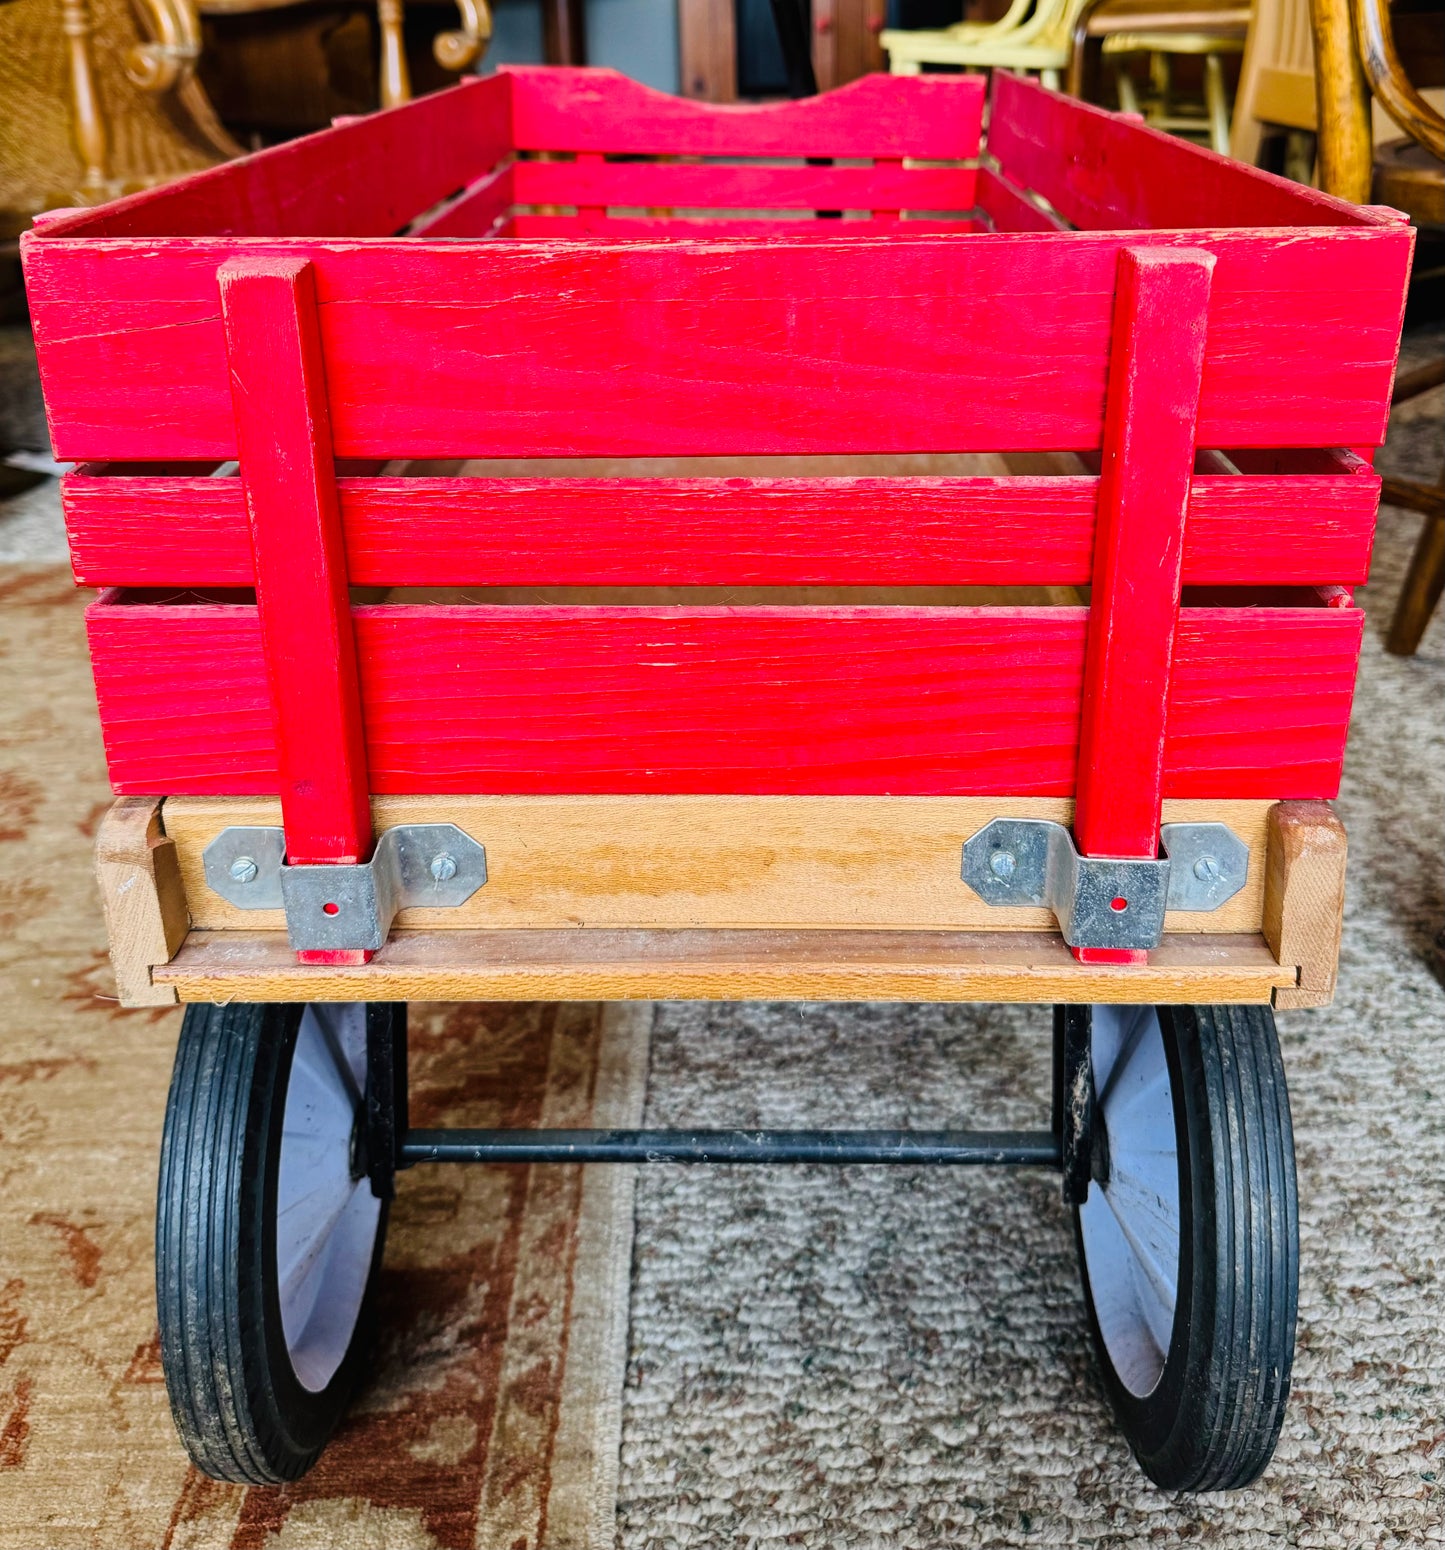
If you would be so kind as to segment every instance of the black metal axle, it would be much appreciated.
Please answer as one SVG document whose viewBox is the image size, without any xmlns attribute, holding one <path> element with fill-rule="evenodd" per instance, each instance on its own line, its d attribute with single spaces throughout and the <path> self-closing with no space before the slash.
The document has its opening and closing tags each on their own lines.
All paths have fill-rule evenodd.
<svg viewBox="0 0 1445 1550">
<path fill-rule="evenodd" d="M 782 1163 L 1061 1166 L 1061 1139 L 1052 1131 L 771 1131 L 747 1130 L 408 1130 L 401 1144 L 399 1162 L 404 1167 L 425 1162 L 530 1163 L 571 1162 L 778 1164 Z"/>
</svg>

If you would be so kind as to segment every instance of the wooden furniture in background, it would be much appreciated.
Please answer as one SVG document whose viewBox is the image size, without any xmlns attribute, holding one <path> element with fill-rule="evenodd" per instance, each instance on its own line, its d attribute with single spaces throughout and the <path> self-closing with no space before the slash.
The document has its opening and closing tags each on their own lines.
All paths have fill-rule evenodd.
<svg viewBox="0 0 1445 1550">
<path fill-rule="evenodd" d="M 1284 156 L 1268 158 L 1267 165 L 1281 165 L 1287 176 L 1309 183 L 1314 177 L 1318 115 L 1314 44 L 1309 0 L 1255 0 L 1236 96 L 1229 152 L 1238 159 L 1259 166 L 1267 132 L 1284 131 Z M 1445 17 L 1413 8 L 1413 2 L 1391 13 L 1397 51 L 1405 62 L 1406 72 L 1429 105 L 1439 111 L 1445 98 Z M 1376 97 L 1369 106 L 1374 147 L 1399 138 L 1399 127 Z"/>
<path fill-rule="evenodd" d="M 1258 165 L 1266 127 L 1286 130 L 1288 137 L 1284 170 L 1299 181 L 1310 181 L 1314 158 L 1312 138 L 1317 126 L 1315 64 L 1309 0 L 1255 0 L 1237 88 L 1229 149 L 1232 156 L 1251 165 Z"/>
<path fill-rule="evenodd" d="M 542 9 L 544 62 L 550 65 L 582 66 L 587 63 L 585 0 L 541 0 Z"/>
<path fill-rule="evenodd" d="M 993 23 L 962 22 L 945 29 L 886 29 L 880 37 L 893 75 L 918 75 L 927 64 L 978 69 L 997 68 L 1039 75 L 1046 86 L 1058 88 L 1071 59 L 1074 21 L 1088 0 L 1013 0 L 1004 16 Z"/>
<path fill-rule="evenodd" d="M 1326 190 L 1342 197 L 1400 209 L 1419 225 L 1445 226 L 1445 118 L 1421 96 L 1401 65 L 1385 0 L 1312 0 L 1312 20 L 1318 71 L 1319 156 L 1321 180 Z M 1424 523 L 1387 638 L 1387 649 L 1398 655 L 1413 655 L 1445 588 L 1445 471 L 1432 486 L 1410 480 L 1386 479 L 1381 499 L 1422 514 Z M 1445 363 L 1433 363 L 1397 383 L 1394 399 L 1397 403 L 1439 384 L 1445 374 Z M 1375 147 L 1371 135 L 1370 104 L 1372 95 L 1407 136 Z"/>
<path fill-rule="evenodd" d="M 60 206 L 92 204 L 205 168 L 238 152 L 191 73 L 195 46 L 194 18 L 177 8 L 182 0 L 150 0 L 137 14 L 126 0 L 12 0 L 0 5 L 0 239 L 17 235 L 38 212 Z"/>
<path fill-rule="evenodd" d="M 735 0 L 679 0 L 678 14 L 679 28 L 680 92 L 684 97 L 711 102 L 737 101 L 737 56 Z"/>
<path fill-rule="evenodd" d="M 454 6 L 403 4 L 403 0 L 143 0 L 147 5 L 195 7 L 205 33 L 200 69 L 223 116 L 243 130 L 268 139 L 322 127 L 332 118 L 409 101 L 416 90 L 435 90 L 483 57 L 492 27 L 488 0 L 454 0 Z M 457 13 L 457 26 L 428 32 L 450 8 Z"/>
<path fill-rule="evenodd" d="M 813 32 L 813 61 L 818 90 L 825 91 L 885 67 L 881 38 L 886 16 L 886 0 L 814 0 L 812 12 Z"/>
<path fill-rule="evenodd" d="M 1154 128 L 1205 138 L 1213 149 L 1225 155 L 1229 150 L 1230 106 L 1223 61 L 1227 55 L 1243 52 L 1251 14 L 1250 5 L 1239 0 L 1088 0 L 1074 19 L 1069 77 L 1070 94 L 1097 101 L 1101 96 L 1101 55 L 1114 59 L 1120 109 L 1140 113 Z M 1198 57 L 1202 70 L 1203 113 L 1187 110 L 1175 87 L 1173 60 L 1177 57 Z M 1150 93 L 1141 99 L 1129 68 L 1130 57 L 1148 55 Z"/>
<path fill-rule="evenodd" d="M 811 58 L 817 90 L 824 91 L 885 68 L 881 37 L 887 0 L 814 0 L 811 11 Z M 735 0 L 678 0 L 681 95 L 694 99 L 715 102 L 738 101 L 738 42 Z"/>
</svg>

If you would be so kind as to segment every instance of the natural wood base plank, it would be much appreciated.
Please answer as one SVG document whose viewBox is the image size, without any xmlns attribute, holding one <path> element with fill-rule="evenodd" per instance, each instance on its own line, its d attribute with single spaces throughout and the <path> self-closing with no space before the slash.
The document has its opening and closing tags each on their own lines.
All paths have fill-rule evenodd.
<svg viewBox="0 0 1445 1550">
<path fill-rule="evenodd" d="M 121 1005 L 129 1007 L 175 1005 L 177 997 L 174 987 L 153 983 L 152 969 L 167 962 L 185 939 L 190 924 L 174 843 L 162 832 L 159 799 L 138 797 L 118 799 L 101 820 L 96 839 L 96 867 L 106 921 L 111 960 Z"/>
<path fill-rule="evenodd" d="M 404 823 L 455 822 L 486 847 L 489 882 L 462 908 L 403 910 L 397 927 L 445 930 L 572 928 L 918 930 L 1050 931 L 1056 922 L 1046 909 L 1001 910 L 983 903 L 961 880 L 962 842 L 997 815 L 1072 821 L 1072 803 L 1062 799 L 907 797 L 746 797 L 652 796 L 377 798 L 372 805 L 377 830 Z M 199 930 L 282 930 L 281 911 L 241 911 L 219 897 L 204 883 L 204 846 L 227 825 L 279 825 L 279 804 L 269 799 L 170 798 L 164 808 L 165 831 L 176 843 L 194 923 Z M 1230 934 L 1261 929 L 1268 801 L 1165 802 L 1164 821 L 1224 821 L 1251 847 L 1251 873 L 1244 889 L 1217 912 L 1173 913 L 1166 918 L 1166 929 Z"/>
<path fill-rule="evenodd" d="M 363 968 L 298 967 L 284 935 L 276 932 L 192 932 L 174 961 L 155 974 L 185 1001 L 774 999 L 849 1001 L 1267 1003 L 1275 990 L 1294 984 L 1294 969 L 1282 969 L 1260 936 L 1177 935 L 1166 940 L 1147 965 L 1105 968 L 1078 964 L 1057 934 L 572 930 L 400 932 Z"/>
<path fill-rule="evenodd" d="M 1274 1005 L 1280 1010 L 1327 1005 L 1334 997 L 1342 935 L 1347 844 L 1344 826 L 1327 802 L 1284 802 L 1276 805 L 1269 814 L 1269 846 L 1265 885 L 1263 934 L 1282 966 L 1296 968 L 1297 982 L 1275 992 Z"/>
</svg>

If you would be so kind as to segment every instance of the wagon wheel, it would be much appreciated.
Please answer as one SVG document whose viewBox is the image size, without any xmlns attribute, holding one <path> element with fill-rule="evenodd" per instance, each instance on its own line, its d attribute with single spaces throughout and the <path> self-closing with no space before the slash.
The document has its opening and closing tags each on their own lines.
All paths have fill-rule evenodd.
<svg viewBox="0 0 1445 1550">
<path fill-rule="evenodd" d="M 1298 1234 L 1292 1129 L 1273 1015 L 1267 1007 L 1092 1007 L 1094 1102 L 1090 1146 L 1091 1182 L 1075 1219 L 1087 1311 L 1107 1390 L 1121 1426 L 1147 1476 L 1166 1489 L 1203 1491 L 1244 1486 L 1264 1471 L 1274 1451 L 1288 1397 L 1297 1304 Z"/>
<path fill-rule="evenodd" d="M 158 1199 L 157 1288 L 162 1361 L 175 1424 L 194 1464 L 216 1479 L 270 1484 L 299 1477 L 311 1465 L 337 1425 L 361 1371 L 372 1289 L 383 1249 L 387 1212 L 366 1176 L 362 1100 L 366 1069 L 366 1005 L 192 1005 L 184 1019 L 166 1112 Z M 405 1006 L 372 1011 L 401 1020 Z"/>
</svg>

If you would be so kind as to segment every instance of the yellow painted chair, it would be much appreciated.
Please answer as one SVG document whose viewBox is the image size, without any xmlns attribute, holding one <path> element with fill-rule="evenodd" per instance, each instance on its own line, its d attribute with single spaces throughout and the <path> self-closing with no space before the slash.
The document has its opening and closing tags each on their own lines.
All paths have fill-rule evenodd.
<svg viewBox="0 0 1445 1550">
<path fill-rule="evenodd" d="M 945 29 L 885 30 L 880 37 L 892 74 L 918 75 L 926 64 L 978 68 L 1004 68 L 1039 75 L 1045 85 L 1057 89 L 1070 58 L 1073 20 L 1088 0 L 1014 0 L 1005 16 L 992 23 L 960 23 Z"/>
<path fill-rule="evenodd" d="M 1102 100 L 1101 61 L 1105 56 L 1113 60 L 1119 105 L 1123 110 L 1138 113 L 1155 128 L 1205 139 L 1216 152 L 1229 153 L 1230 105 L 1223 62 L 1226 56 L 1243 52 L 1251 15 L 1249 0 L 1088 0 L 1074 18 L 1069 77 L 1070 93 L 1095 101 Z M 1175 90 L 1173 61 L 1179 56 L 1198 56 L 1202 61 L 1203 111 L 1192 111 Z M 1148 57 L 1150 86 L 1146 95 L 1140 95 L 1129 68 L 1130 59 L 1142 54 Z"/>
</svg>

